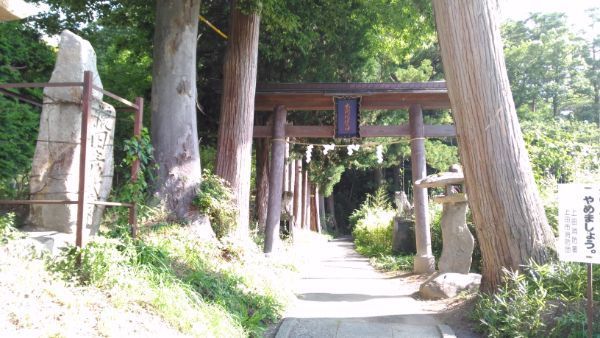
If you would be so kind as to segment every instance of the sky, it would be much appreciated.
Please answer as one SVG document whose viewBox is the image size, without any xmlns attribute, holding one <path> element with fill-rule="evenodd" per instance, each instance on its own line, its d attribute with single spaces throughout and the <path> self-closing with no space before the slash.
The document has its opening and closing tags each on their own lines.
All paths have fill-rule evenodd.
<svg viewBox="0 0 600 338">
<path fill-rule="evenodd" d="M 600 7 L 600 0 L 499 0 L 501 15 L 504 20 L 521 20 L 525 19 L 533 12 L 549 13 L 554 12 L 560 12 L 566 14 L 570 25 L 575 27 L 576 31 L 583 30 L 586 37 L 590 37 L 600 35 L 600 25 L 597 24 L 593 32 L 589 26 L 591 21 L 585 10 L 594 7 Z"/>
</svg>

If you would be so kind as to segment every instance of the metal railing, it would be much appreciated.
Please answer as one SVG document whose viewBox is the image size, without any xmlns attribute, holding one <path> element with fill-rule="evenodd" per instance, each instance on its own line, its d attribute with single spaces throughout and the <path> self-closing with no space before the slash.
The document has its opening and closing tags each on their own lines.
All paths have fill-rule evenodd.
<svg viewBox="0 0 600 338">
<path fill-rule="evenodd" d="M 39 107 L 43 105 L 6 89 L 27 88 L 66 87 L 83 87 L 81 104 L 82 110 L 80 145 L 78 196 L 77 200 L 0 200 L 0 205 L 22 205 L 45 204 L 77 204 L 76 235 L 75 243 L 77 247 L 82 247 L 85 206 L 89 204 L 113 207 L 129 207 L 129 216 L 128 220 L 131 228 L 131 234 L 134 239 L 137 235 L 137 206 L 135 201 L 127 202 L 89 201 L 86 195 L 87 164 L 87 145 L 88 127 L 92 109 L 91 108 L 92 94 L 95 90 L 125 105 L 124 109 L 120 106 L 118 110 L 133 110 L 135 115 L 133 135 L 140 138 L 141 134 L 144 102 L 142 97 L 137 97 L 134 103 L 103 89 L 93 85 L 92 71 L 84 71 L 83 82 L 24 83 L 12 83 L 0 84 L 0 94 L 14 97 L 22 101 Z M 131 181 L 136 182 L 141 165 L 137 158 L 131 166 Z"/>
</svg>

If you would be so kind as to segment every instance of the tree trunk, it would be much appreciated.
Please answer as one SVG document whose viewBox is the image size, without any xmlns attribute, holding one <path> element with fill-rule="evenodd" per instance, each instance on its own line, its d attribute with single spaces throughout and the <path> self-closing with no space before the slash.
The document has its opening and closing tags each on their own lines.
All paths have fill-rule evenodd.
<svg viewBox="0 0 600 338">
<path fill-rule="evenodd" d="M 331 195 L 326 198 L 327 205 L 327 209 L 331 219 L 332 230 L 337 230 L 338 228 L 335 215 L 335 205 L 334 194 L 332 193 Z"/>
<path fill-rule="evenodd" d="M 314 217 L 315 226 L 316 230 L 318 233 L 322 233 L 321 215 L 321 211 L 319 203 L 319 187 L 316 183 L 313 188 L 314 192 L 314 194 L 311 198 L 312 202 L 312 206 Z"/>
<path fill-rule="evenodd" d="M 321 227 L 324 231 L 328 231 L 326 220 L 325 205 L 325 199 L 322 193 L 320 193 L 318 197 L 319 215 L 320 219 Z"/>
<path fill-rule="evenodd" d="M 224 63 L 223 76 L 223 92 L 221 102 L 221 110 L 218 139 L 216 166 L 215 170 L 217 174 L 230 183 L 239 212 L 237 223 L 237 232 L 239 236 L 247 236 L 249 220 L 249 202 L 251 173 L 252 141 L 257 65 L 258 42 L 260 17 L 256 14 L 246 15 L 241 13 L 237 8 L 237 1 L 233 0 L 231 4 L 231 12 L 228 45 Z"/>
<path fill-rule="evenodd" d="M 383 176 L 383 171 L 381 167 L 378 167 L 374 169 L 374 175 L 377 188 L 378 186 L 379 188 L 382 184 L 384 175 Z"/>
<path fill-rule="evenodd" d="M 547 261 L 554 244 L 554 237 L 548 225 L 533 177 L 529 160 L 518 121 L 507 76 L 498 24 L 496 0 L 433 0 L 434 8 L 445 73 L 456 126 L 460 155 L 464 170 L 467 190 L 482 254 L 483 266 L 482 288 L 487 291 L 494 291 L 501 281 L 502 267 L 517 269 L 531 258 L 540 263 Z"/>
<path fill-rule="evenodd" d="M 169 213 L 171 219 L 182 220 L 189 219 L 190 204 L 196 195 L 196 190 L 201 181 L 201 172 L 196 119 L 196 56 L 198 14 L 200 4 L 199 0 L 156 1 L 156 21 L 154 38 L 152 99 L 152 139 L 155 151 L 155 158 L 159 166 L 157 178 L 157 194 Z"/>
<path fill-rule="evenodd" d="M 270 138 L 256 140 L 256 202 L 257 224 L 260 234 L 264 232 L 266 222 L 269 186 L 269 158 L 271 146 L 271 142 Z M 266 125 L 271 125 L 273 120 L 269 116 Z"/>
<path fill-rule="evenodd" d="M 302 164 L 302 160 L 295 160 L 295 172 L 296 170 L 294 185 L 294 199 L 293 203 L 294 213 L 294 222 L 293 226 L 297 228 L 301 228 L 302 220 L 302 191 L 303 185 Z"/>
<path fill-rule="evenodd" d="M 310 221 L 309 217 L 310 203 L 309 205 L 310 199 L 310 185 L 308 177 L 308 170 L 305 170 L 303 174 L 303 198 L 302 221 L 302 228 L 310 230 Z"/>
</svg>

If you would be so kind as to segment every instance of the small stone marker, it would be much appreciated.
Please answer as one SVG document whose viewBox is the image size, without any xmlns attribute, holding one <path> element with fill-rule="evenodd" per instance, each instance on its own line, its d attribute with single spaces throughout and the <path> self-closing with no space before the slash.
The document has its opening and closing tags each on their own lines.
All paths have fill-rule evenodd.
<svg viewBox="0 0 600 338">
<path fill-rule="evenodd" d="M 474 239 L 468 228 L 466 223 L 467 201 L 466 195 L 459 191 L 463 188 L 458 189 L 454 186 L 463 184 L 464 178 L 461 167 L 457 165 L 453 165 L 450 169 L 450 171 L 429 176 L 416 182 L 415 185 L 422 187 L 446 187 L 446 194 L 442 196 L 435 196 L 434 201 L 443 203 L 443 210 L 441 220 L 441 224 L 443 245 L 442 254 L 438 264 L 438 268 L 441 273 L 452 272 L 465 274 L 469 273 L 472 260 L 472 254 L 474 246 Z"/>
<path fill-rule="evenodd" d="M 44 99 L 38 138 L 30 178 L 30 196 L 32 200 L 77 200 L 78 195 L 80 142 L 82 112 L 81 107 L 83 87 L 47 87 L 44 91 Z M 86 186 L 89 201 L 106 200 L 111 189 L 114 166 L 113 153 L 113 143 L 116 113 L 112 106 L 102 102 L 102 93 L 93 90 L 91 106 L 92 111 L 88 135 L 88 168 Z M 50 82 L 83 82 L 83 72 L 89 70 L 93 72 L 93 85 L 102 88 L 96 65 L 96 55 L 90 43 L 69 31 L 62 31 L 56 64 Z M 75 233 L 77 205 L 31 205 L 28 221 L 30 225 L 39 229 L 70 233 Z M 96 234 L 104 207 L 88 204 L 83 223 L 88 226 L 83 236 Z"/>
</svg>

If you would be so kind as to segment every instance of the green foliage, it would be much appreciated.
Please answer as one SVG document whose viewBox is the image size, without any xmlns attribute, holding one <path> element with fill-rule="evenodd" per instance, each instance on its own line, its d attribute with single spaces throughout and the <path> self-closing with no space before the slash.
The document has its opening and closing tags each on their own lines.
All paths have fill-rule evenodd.
<svg viewBox="0 0 600 338">
<path fill-rule="evenodd" d="M 0 197 L 8 198 L 25 197 L 28 192 L 28 177 L 37 137 L 39 121 L 39 109 L 8 96 L 0 95 Z M 0 24 L 0 83 L 43 82 L 47 81 L 52 70 L 55 56 L 52 50 L 40 40 L 40 34 L 25 24 L 13 22 Z M 42 96 L 40 89 L 17 89 L 12 91 L 30 100 L 41 102 Z"/>
<path fill-rule="evenodd" d="M 0 244 L 5 244 L 9 241 L 20 237 L 20 232 L 14 227 L 15 223 L 15 213 L 8 213 L 4 215 L 0 214 Z"/>
<path fill-rule="evenodd" d="M 333 192 L 333 188 L 340 180 L 342 175 L 346 168 L 342 165 L 338 165 L 332 164 L 322 167 L 316 167 L 318 166 L 317 162 L 311 162 L 309 168 L 310 166 L 309 175 L 310 179 L 313 183 L 318 184 L 322 195 L 325 197 L 329 197 Z"/>
<path fill-rule="evenodd" d="M 556 262 L 540 266 L 533 262 L 523 268 L 523 273 L 518 272 L 506 271 L 503 285 L 499 287 L 495 294 L 481 294 L 473 312 L 473 317 L 479 322 L 479 326 L 482 332 L 491 337 L 531 337 L 550 334 L 551 336 L 564 337 L 564 332 L 572 334 L 582 333 L 582 318 L 578 314 L 580 304 L 585 294 L 586 286 L 586 276 L 585 267 L 580 264 Z M 596 272 L 593 280 L 600 280 L 600 273 Z M 593 297 L 598 297 L 600 292 L 596 289 Z"/>
<path fill-rule="evenodd" d="M 374 195 L 368 195 L 365 201 L 361 204 L 360 208 L 354 211 L 349 219 L 350 223 L 353 227 L 352 235 L 358 252 L 366 256 L 371 257 L 379 255 L 391 255 L 392 251 L 392 238 L 393 220 L 395 213 L 388 200 L 385 190 L 380 188 Z"/>
<path fill-rule="evenodd" d="M 132 259 L 131 254 L 131 247 L 116 239 L 107 239 L 99 238 L 90 242 L 81 249 L 71 246 L 63 248 L 62 251 L 55 260 L 48 260 L 48 270 L 59 274 L 63 279 L 75 281 L 83 285 L 88 285 L 105 286 L 109 287 L 119 282 L 118 278 L 121 267 Z M 79 259 L 80 264 L 77 263 Z"/>
<path fill-rule="evenodd" d="M 445 144 L 441 141 L 437 140 L 428 139 L 425 142 L 426 155 L 427 153 L 426 159 L 427 165 L 439 171 L 447 171 L 449 167 L 453 164 L 459 163 L 458 152 L 458 147 Z"/>
<path fill-rule="evenodd" d="M 545 121 L 523 122 L 522 127 L 526 145 L 532 164 L 534 175 L 538 182 L 549 176 L 555 177 L 558 182 L 570 182 L 574 177 L 576 173 L 582 171 L 591 172 L 600 169 L 600 159 L 597 155 L 600 151 L 600 147 L 597 141 L 600 137 L 600 129 L 593 125 L 585 122 L 569 121 L 562 119 L 550 119 Z"/>
<path fill-rule="evenodd" d="M 577 117 L 586 118 L 581 112 L 590 109 L 594 104 L 594 90 L 592 85 L 597 79 L 598 70 L 591 56 L 594 42 L 587 42 L 568 28 L 565 14 L 558 13 L 542 14 L 534 12 L 527 20 L 506 23 L 501 31 L 505 42 L 505 54 L 508 73 L 515 104 L 521 116 L 530 119 L 541 117 L 557 116 L 563 111 L 573 111 Z"/>
<path fill-rule="evenodd" d="M 387 255 L 381 254 L 370 259 L 370 264 L 375 268 L 382 271 L 412 271 L 414 264 L 414 255 L 402 255 L 398 256 L 394 255 Z"/>
<path fill-rule="evenodd" d="M 220 177 L 211 173 L 205 169 L 203 175 L 198 194 L 193 203 L 203 213 L 209 216 L 211 223 L 213 229 L 218 238 L 222 238 L 235 228 L 237 211 L 235 207 L 233 193 L 227 182 Z"/>
<path fill-rule="evenodd" d="M 141 240 L 134 241 L 128 238 L 110 239 L 97 239 L 91 242 L 83 249 L 67 248 L 56 259 L 48 262 L 49 269 L 68 280 L 85 285 L 91 285 L 110 292 L 112 301 L 119 303 L 135 302 L 144 304 L 156 312 L 182 333 L 198 337 L 215 336 L 239 337 L 248 336 L 260 336 L 267 326 L 275 322 L 281 315 L 285 304 L 292 296 L 291 292 L 281 286 L 287 284 L 283 280 L 290 273 L 287 266 L 265 260 L 258 248 L 248 242 L 243 244 L 231 241 L 217 244 L 200 242 L 192 238 L 181 226 L 167 226 L 145 235 Z M 76 267 L 77 256 L 81 256 L 81 268 Z"/>
<path fill-rule="evenodd" d="M 153 180 L 153 172 L 156 168 L 156 165 L 153 165 L 153 155 L 154 151 L 147 128 L 143 128 L 139 137 L 134 136 L 123 142 L 123 150 L 125 155 L 121 163 L 122 168 L 130 169 L 136 160 L 139 160 L 139 169 L 137 178 L 133 183 L 131 179 L 131 174 L 126 175 L 127 181 L 122 187 L 119 194 L 121 199 L 142 204 L 145 202 L 146 193 L 148 186 L 148 180 Z"/>
</svg>

